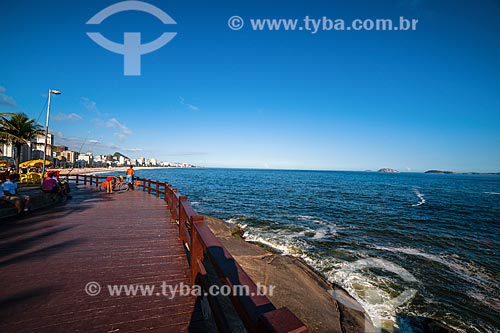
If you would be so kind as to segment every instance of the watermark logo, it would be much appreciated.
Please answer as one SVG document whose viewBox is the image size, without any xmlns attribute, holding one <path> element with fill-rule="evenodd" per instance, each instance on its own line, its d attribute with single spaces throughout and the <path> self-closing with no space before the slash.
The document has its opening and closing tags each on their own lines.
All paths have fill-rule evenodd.
<svg viewBox="0 0 500 333">
<path fill-rule="evenodd" d="M 85 292 L 90 296 L 98 296 L 101 290 L 101 286 L 97 282 L 93 281 L 89 282 L 88 282 L 85 287 Z"/>
<path fill-rule="evenodd" d="M 177 33 L 169 32 L 164 33 L 155 40 L 145 44 L 141 44 L 141 33 L 137 32 L 124 32 L 124 40 L 123 44 L 116 43 L 104 37 L 101 33 L 95 32 L 88 32 L 87 35 L 96 43 L 100 46 L 112 52 L 124 55 L 124 76 L 141 76 L 141 55 L 149 53 L 157 50 L 165 45 L 175 37 Z M 96 14 L 85 23 L 91 25 L 99 25 L 108 17 L 117 13 L 125 11 L 140 11 L 148 13 L 156 17 L 164 24 L 176 24 L 176 22 L 166 13 L 159 8 L 145 2 L 129 0 L 120 2 L 107 7 Z"/>
<path fill-rule="evenodd" d="M 243 28 L 244 24 L 244 20 L 239 16 L 232 16 L 232 17 L 228 19 L 228 25 L 230 29 L 235 30 L 239 30 Z"/>
</svg>

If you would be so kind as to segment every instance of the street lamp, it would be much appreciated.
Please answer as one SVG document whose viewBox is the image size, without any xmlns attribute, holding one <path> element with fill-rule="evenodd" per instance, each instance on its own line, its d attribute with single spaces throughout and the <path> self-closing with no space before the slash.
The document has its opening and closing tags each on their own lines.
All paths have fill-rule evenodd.
<svg viewBox="0 0 500 333">
<path fill-rule="evenodd" d="M 46 156 L 47 150 L 47 144 L 48 130 L 49 122 L 50 110 L 50 106 L 51 94 L 59 95 L 61 92 L 57 90 L 49 90 L 48 95 L 48 103 L 46 119 L 45 138 L 43 157 L 42 174 L 42 179 L 43 179 L 45 171 Z"/>
</svg>

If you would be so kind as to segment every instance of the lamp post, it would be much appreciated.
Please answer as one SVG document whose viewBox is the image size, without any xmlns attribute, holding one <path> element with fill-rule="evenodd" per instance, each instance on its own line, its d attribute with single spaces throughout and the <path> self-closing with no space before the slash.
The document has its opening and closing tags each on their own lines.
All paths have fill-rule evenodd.
<svg viewBox="0 0 500 333">
<path fill-rule="evenodd" d="M 55 94 L 57 95 L 61 94 L 61 92 L 57 90 L 49 90 L 48 95 L 48 103 L 46 119 L 45 138 L 43 157 L 42 174 L 42 179 L 43 179 L 45 171 L 45 167 L 47 150 L 48 127 L 49 126 L 50 106 L 51 94 Z"/>
</svg>

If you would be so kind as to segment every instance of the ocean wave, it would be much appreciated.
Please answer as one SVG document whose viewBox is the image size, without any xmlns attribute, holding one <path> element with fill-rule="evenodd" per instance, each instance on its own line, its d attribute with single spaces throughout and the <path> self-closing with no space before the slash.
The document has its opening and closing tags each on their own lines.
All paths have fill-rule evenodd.
<svg viewBox="0 0 500 333">
<path fill-rule="evenodd" d="M 386 260 L 378 258 L 366 258 L 351 262 L 346 262 L 342 264 L 343 267 L 330 274 L 329 280 L 340 285 L 347 290 L 349 294 L 357 300 L 365 310 L 375 326 L 381 329 L 386 329 L 390 332 L 396 323 L 397 313 L 411 301 L 417 292 L 415 288 L 406 288 L 395 297 L 392 295 L 396 292 L 391 288 L 384 290 L 380 287 L 380 282 L 378 278 L 365 269 L 373 268 L 387 270 L 397 275 L 409 284 L 419 283 L 418 281 L 412 274 L 402 267 Z"/>
<path fill-rule="evenodd" d="M 327 236 L 334 236 L 337 234 L 336 225 L 332 225 L 330 226 L 324 227 L 317 230 L 314 235 L 313 238 L 314 239 L 322 239 L 326 237 Z"/>
<path fill-rule="evenodd" d="M 419 199 L 419 202 L 415 204 L 412 205 L 412 207 L 420 206 L 424 204 L 426 201 L 423 194 L 421 194 L 418 188 L 414 187 L 413 189 L 415 193 Z"/>
<path fill-rule="evenodd" d="M 254 219 L 253 217 L 249 216 L 236 216 L 228 219 L 224 220 L 225 222 L 232 225 L 241 227 L 242 228 L 248 224 L 248 221 Z"/>
<path fill-rule="evenodd" d="M 496 192 L 483 192 L 486 194 L 496 195 L 500 195 L 500 193 Z"/>
<path fill-rule="evenodd" d="M 287 240 L 280 242 L 258 234 L 245 231 L 244 236 L 245 240 L 251 242 L 255 242 L 269 247 L 285 255 L 290 255 L 294 256 L 298 254 L 298 250 L 297 246 L 294 246 Z"/>
<path fill-rule="evenodd" d="M 451 270 L 451 272 L 468 282 L 472 290 L 464 291 L 466 293 L 483 304 L 489 306 L 500 304 L 500 300 L 493 296 L 495 291 L 496 281 L 483 273 L 481 268 L 477 267 L 470 263 L 466 263 L 459 260 L 457 256 L 451 255 L 443 257 L 423 252 L 417 249 L 400 247 L 394 247 L 374 246 L 374 248 L 395 253 L 401 253 L 421 257 L 431 261 L 436 262 L 445 266 Z"/>
<path fill-rule="evenodd" d="M 230 224 L 233 225 L 238 225 L 238 223 L 244 218 L 238 217 L 233 217 L 231 218 L 230 218 L 226 220 L 225 221 L 225 222 Z"/>
<path fill-rule="evenodd" d="M 480 303 L 489 307 L 494 310 L 496 310 L 500 308 L 500 301 L 497 297 L 496 299 L 489 294 L 482 293 L 474 290 L 467 290 L 466 293 L 470 298 L 474 299 Z"/>
<path fill-rule="evenodd" d="M 422 257 L 428 260 L 436 262 L 441 264 L 449 268 L 456 273 L 466 280 L 470 280 L 475 283 L 479 282 L 485 279 L 477 276 L 478 272 L 473 272 L 466 268 L 466 264 L 456 259 L 456 256 L 452 255 L 449 257 L 454 257 L 454 259 L 448 260 L 444 258 L 437 255 L 426 253 L 414 248 L 396 247 L 391 247 L 379 246 L 375 245 L 374 248 L 380 250 L 387 251 L 395 253 L 402 253 L 410 255 Z"/>
</svg>

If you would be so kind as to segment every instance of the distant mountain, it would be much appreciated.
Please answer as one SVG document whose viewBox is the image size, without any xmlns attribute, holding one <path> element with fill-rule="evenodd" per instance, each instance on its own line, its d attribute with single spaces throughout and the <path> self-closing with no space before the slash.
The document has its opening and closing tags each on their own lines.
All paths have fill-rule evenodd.
<svg viewBox="0 0 500 333">
<path fill-rule="evenodd" d="M 113 155 L 113 157 L 115 157 L 117 159 L 121 158 L 119 157 L 122 156 L 126 159 L 128 159 L 130 158 L 126 156 L 119 152 L 115 152 Z"/>
<path fill-rule="evenodd" d="M 389 173 L 397 173 L 400 172 L 394 169 L 388 168 L 383 168 L 381 169 L 380 169 L 376 172 Z"/>
</svg>

